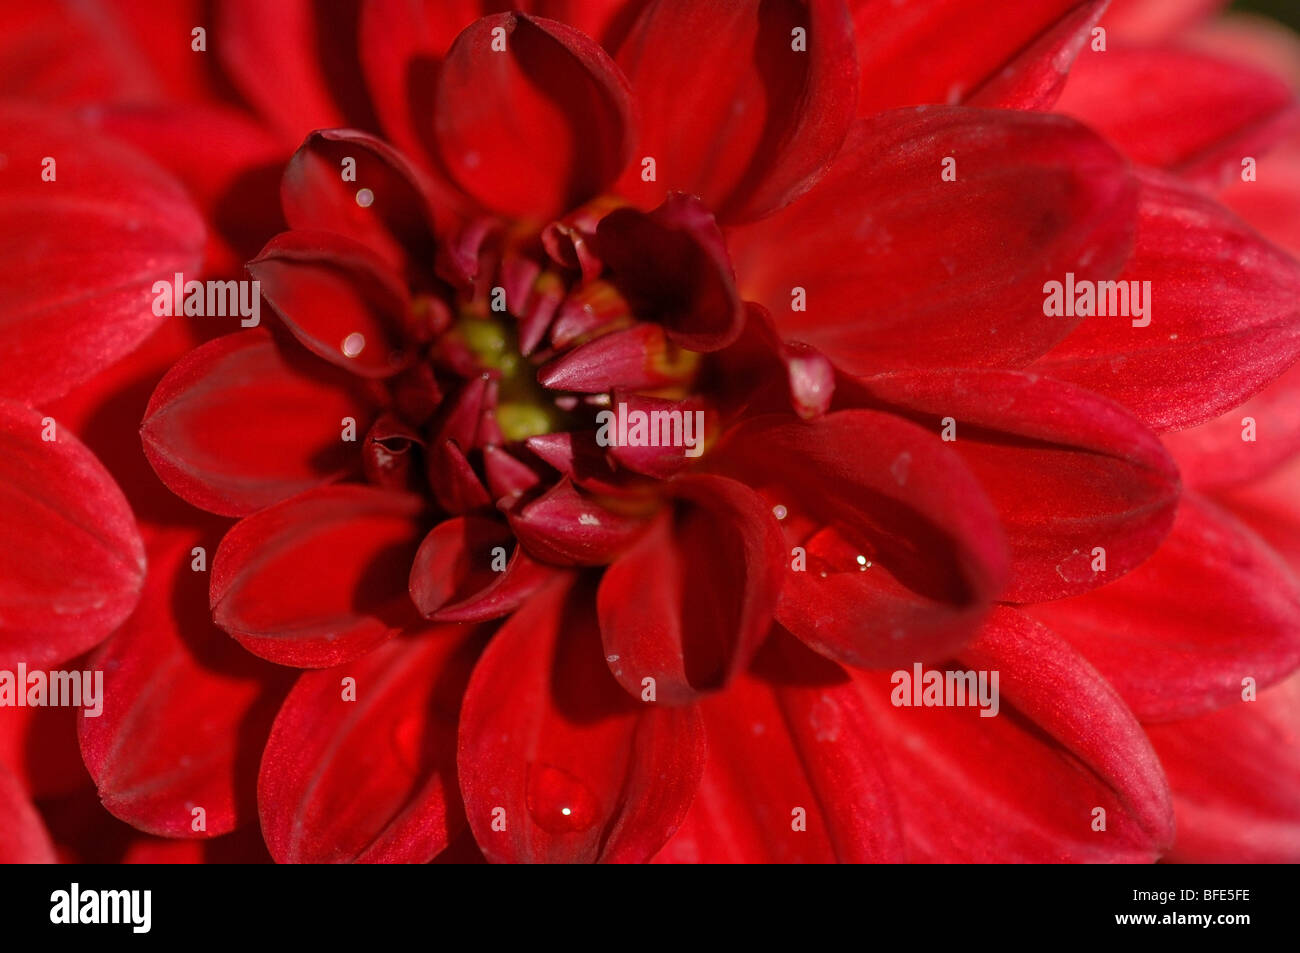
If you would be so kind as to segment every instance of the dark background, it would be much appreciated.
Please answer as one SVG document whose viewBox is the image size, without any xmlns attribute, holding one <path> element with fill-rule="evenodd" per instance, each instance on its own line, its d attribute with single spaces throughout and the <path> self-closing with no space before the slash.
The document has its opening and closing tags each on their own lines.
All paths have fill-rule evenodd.
<svg viewBox="0 0 1300 953">
<path fill-rule="evenodd" d="M 1238 0 L 1231 5 L 1233 10 L 1251 11 L 1266 14 L 1295 28 L 1300 29 L 1300 0 Z"/>
</svg>

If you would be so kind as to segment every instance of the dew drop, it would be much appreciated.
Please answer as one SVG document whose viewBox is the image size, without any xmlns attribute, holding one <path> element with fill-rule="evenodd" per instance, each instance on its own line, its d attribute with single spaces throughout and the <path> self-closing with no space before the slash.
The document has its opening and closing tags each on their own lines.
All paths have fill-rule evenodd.
<svg viewBox="0 0 1300 953">
<path fill-rule="evenodd" d="M 363 208 L 368 208 L 373 204 L 375 196 L 372 190 L 368 188 L 362 188 L 356 192 L 355 199 L 357 205 Z"/>
<path fill-rule="evenodd" d="M 773 515 L 779 520 L 785 519 L 788 514 L 787 508 L 783 505 L 779 504 L 773 507 Z"/>
<path fill-rule="evenodd" d="M 357 357 L 362 351 L 366 344 L 364 336 L 358 332 L 351 332 L 343 341 L 341 346 L 342 352 L 346 357 L 353 358 Z"/>
<path fill-rule="evenodd" d="M 586 831 L 596 825 L 600 816 L 600 805 L 594 793 L 582 782 L 567 771 L 546 763 L 534 763 L 529 766 L 526 793 L 527 808 L 534 821 L 543 829 L 552 834 L 565 834 Z"/>
</svg>

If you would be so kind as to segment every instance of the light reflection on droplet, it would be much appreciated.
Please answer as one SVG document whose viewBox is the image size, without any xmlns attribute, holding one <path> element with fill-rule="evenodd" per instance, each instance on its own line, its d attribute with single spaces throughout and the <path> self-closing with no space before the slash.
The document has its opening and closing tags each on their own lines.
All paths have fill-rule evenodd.
<svg viewBox="0 0 1300 953">
<path fill-rule="evenodd" d="M 358 205 L 363 208 L 369 208 L 373 203 L 375 197 L 373 191 L 368 188 L 363 188 L 358 190 L 355 196 L 355 200 Z"/>
<path fill-rule="evenodd" d="M 788 514 L 787 508 L 783 505 L 779 504 L 773 507 L 773 515 L 779 520 L 785 519 Z"/>
<path fill-rule="evenodd" d="M 363 335 L 358 332 L 352 332 L 343 341 L 341 346 L 343 354 L 347 357 L 353 358 L 359 355 L 365 346 L 365 339 Z"/>
</svg>

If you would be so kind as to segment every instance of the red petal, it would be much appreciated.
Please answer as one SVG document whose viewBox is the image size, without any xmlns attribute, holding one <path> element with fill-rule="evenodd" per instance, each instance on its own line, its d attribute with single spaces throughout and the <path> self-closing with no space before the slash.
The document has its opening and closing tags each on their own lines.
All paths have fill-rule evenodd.
<svg viewBox="0 0 1300 953">
<path fill-rule="evenodd" d="M 163 378 L 151 398 L 140 429 L 145 452 L 158 475 L 171 490 L 195 506 L 225 515 L 243 515 L 360 469 L 358 445 L 342 441 L 345 417 L 354 419 L 359 440 L 376 412 L 352 376 L 294 348 L 282 350 L 267 332 L 258 328 L 223 337 L 189 353 Z"/>
<path fill-rule="evenodd" d="M 533 0 L 523 4 L 541 15 L 570 24 L 601 43 L 607 50 L 616 50 L 620 42 L 635 24 L 638 15 L 652 0 Z"/>
<path fill-rule="evenodd" d="M 843 3 L 831 0 L 699 4 L 683 0 L 657 0 L 642 14 L 617 55 L 635 91 L 640 118 L 639 154 L 655 159 L 654 181 L 646 182 L 643 162 L 629 168 L 620 190 L 647 208 L 659 203 L 666 187 L 694 193 L 726 222 L 748 221 L 763 217 L 797 199 L 823 175 L 840 148 L 853 117 L 857 83 L 852 29 Z M 802 29 L 803 49 L 793 32 Z"/>
<path fill-rule="evenodd" d="M 411 569 L 409 588 L 412 600 L 424 616 L 439 621 L 477 621 L 496 618 L 512 611 L 537 589 L 550 574 L 550 570 L 532 560 L 520 547 L 516 547 L 510 529 L 498 520 L 469 516 L 446 520 L 434 528 L 422 542 Z M 513 549 L 508 561 L 503 557 Z M 503 568 L 497 569 L 498 557 Z"/>
<path fill-rule="evenodd" d="M 1300 491 L 1300 459 L 1293 459 L 1290 463 L 1264 478 L 1217 492 L 1214 500 L 1228 509 L 1268 543 L 1271 548 L 1284 558 L 1292 572 L 1300 576 Z"/>
<path fill-rule="evenodd" d="M 424 506 L 420 497 L 353 485 L 314 489 L 243 519 L 224 537 L 213 561 L 211 599 L 213 619 L 255 654 L 281 664 L 321 669 L 357 658 L 418 619 L 406 589 L 409 568 L 423 534 L 420 519 Z"/>
<path fill-rule="evenodd" d="M 1300 135 L 1295 135 L 1276 148 L 1257 158 L 1256 181 L 1234 181 L 1218 194 L 1218 200 L 1272 241 L 1280 245 L 1294 256 L 1300 255 Z"/>
<path fill-rule="evenodd" d="M 544 494 L 534 500 L 513 505 L 506 511 L 511 528 L 525 548 L 534 558 L 557 565 L 578 566 L 596 566 L 608 564 L 632 544 L 648 526 L 648 517 L 642 513 L 616 511 L 604 505 L 595 497 L 577 489 L 568 478 L 563 478 Z"/>
<path fill-rule="evenodd" d="M 0 109 L 0 130 L 7 162 L 0 168 L 0 296 L 5 303 L 0 323 L 7 341 L 0 363 L 0 396 L 38 403 L 58 396 L 133 350 L 165 319 L 152 311 L 154 281 L 198 270 L 205 239 L 204 223 L 179 185 L 140 154 L 84 129 L 19 107 Z M 54 181 L 43 181 L 47 159 L 54 159 Z"/>
<path fill-rule="evenodd" d="M 443 63 L 434 112 L 437 145 L 442 161 L 462 187 L 487 207 L 515 216 L 552 217 L 576 207 L 605 189 L 619 174 L 630 155 L 631 103 L 626 81 L 609 56 L 590 39 L 565 24 L 515 13 L 500 13 L 477 20 L 456 39 Z M 506 45 L 504 52 L 492 49 L 498 39 Z"/>
<path fill-rule="evenodd" d="M 347 126 L 350 119 L 359 123 L 370 117 L 355 46 L 357 5 L 320 5 L 311 0 L 283 0 L 269 6 L 256 0 L 223 0 L 213 11 L 215 24 L 208 41 L 214 53 L 236 88 L 287 141 L 296 142 L 313 129 Z M 321 22 L 326 12 L 330 20 Z"/>
<path fill-rule="evenodd" d="M 725 385 L 713 396 L 724 419 L 741 410 L 757 413 L 764 409 L 777 412 L 792 408 L 802 419 L 813 419 L 826 413 L 830 408 L 835 389 L 835 370 L 829 360 L 815 349 L 797 342 L 785 343 L 779 338 L 767 309 L 747 301 L 745 326 L 738 342 L 713 359 L 713 372 Z M 783 389 L 778 382 L 781 377 L 786 381 Z"/>
<path fill-rule="evenodd" d="M 676 401 L 625 393 L 616 389 L 609 403 L 620 408 L 625 407 L 629 420 L 632 414 L 645 413 L 651 435 L 647 438 L 662 446 L 634 445 L 630 438 L 626 444 L 619 444 L 617 415 L 608 423 L 610 443 L 603 449 L 621 470 L 658 479 L 668 479 L 689 467 L 693 458 L 688 455 L 693 447 L 698 456 L 713 439 L 718 429 L 717 415 L 701 397 L 693 395 L 682 401 Z M 693 421 L 692 448 L 686 445 L 685 421 Z M 681 415 L 682 426 L 673 426 L 672 418 L 662 417 L 664 413 Z M 694 414 L 704 414 L 700 417 L 686 417 Z M 658 420 L 667 420 L 668 424 L 659 424 Z M 664 436 L 665 425 L 669 432 Z"/>
<path fill-rule="evenodd" d="M 11 864 L 56 863 L 58 859 L 52 842 L 39 813 L 13 774 L 0 763 L 0 863 Z"/>
<path fill-rule="evenodd" d="M 142 50 L 119 21 L 119 14 L 112 6 L 94 5 L 54 4 L 8 4 L 0 9 L 0 95 L 7 99 L 20 98 L 60 105 L 83 102 L 143 100 L 160 94 L 159 83 Z"/>
<path fill-rule="evenodd" d="M 86 124 L 125 141 L 160 164 L 181 182 L 201 209 L 210 229 L 203 262 L 206 275 L 234 276 L 264 243 L 266 235 L 285 230 L 285 224 L 278 208 L 279 183 L 288 149 L 267 130 L 244 111 L 212 104 L 188 103 L 183 105 L 129 106 L 107 109 L 94 106 L 79 113 Z M 207 56 L 193 53 L 185 43 L 185 55 L 195 61 Z M 159 15 L 163 10 L 142 4 L 139 8 Z M 170 38 L 158 47 L 183 47 Z"/>
<path fill-rule="evenodd" d="M 98 460 L 54 419 L 10 401 L 0 401 L 0 540 L 0 668 L 11 669 L 21 660 L 33 670 L 71 659 L 101 641 L 130 614 L 139 599 L 146 568 L 145 552 L 132 512 L 116 483 Z"/>
<path fill-rule="evenodd" d="M 1300 121 L 1294 94 L 1283 81 L 1267 72 L 1190 50 L 1167 47 L 1119 48 L 1081 56 L 1057 109 L 1084 121 L 1137 162 L 1173 171 L 1212 187 L 1241 169 L 1241 157 L 1258 155 Z"/>
<path fill-rule="evenodd" d="M 878 728 L 911 862 L 1151 862 L 1174 836 L 1169 792 L 1159 764 L 1140 725 L 1110 686 L 1063 642 L 1011 609 L 999 609 L 959 662 L 949 662 L 943 671 L 985 673 L 990 689 L 994 671 L 998 678 L 998 715 L 982 716 L 991 706 L 905 706 L 915 671 L 853 673 L 868 714 Z M 1097 807 L 1105 810 L 1106 831 L 1093 830 Z"/>
<path fill-rule="evenodd" d="M 1263 69 L 1284 80 L 1295 90 L 1300 90 L 1300 35 L 1278 19 L 1264 16 L 1233 15 L 1204 19 L 1178 37 L 1179 42 L 1206 52 Z"/>
<path fill-rule="evenodd" d="M 658 701 L 673 704 L 695 699 L 700 692 L 718 688 L 748 664 L 769 630 L 783 576 L 784 548 L 782 536 L 768 504 L 742 484 L 717 476 L 693 475 L 674 479 L 669 490 L 687 505 L 661 515 L 649 532 L 605 571 L 598 593 L 597 604 L 605 656 L 612 672 L 630 695 L 640 696 L 645 676 L 656 679 Z"/>
<path fill-rule="evenodd" d="M 1250 677 L 1262 688 L 1282 679 L 1300 665 L 1300 585 L 1279 558 L 1261 540 L 1226 513 L 1190 494 L 1184 497 L 1172 532 L 1152 557 L 1123 579 L 1078 598 L 1031 607 L 1028 613 L 1068 639 L 1110 681 L 1144 722 L 1191 717 L 1240 699 L 1243 678 Z"/>
<path fill-rule="evenodd" d="M 1070 646 L 1013 609 L 998 609 L 977 640 L 961 654 L 961 668 L 999 673 L 1000 705 L 1015 709 L 987 719 L 970 708 L 887 708 L 895 735 L 889 753 L 905 826 L 928 860 L 1151 862 L 1173 839 L 1173 819 L 1168 784 L 1144 731 L 1115 690 Z M 996 811 L 995 835 L 986 839 L 962 832 L 968 825 L 988 833 L 990 811 Z M 870 676 L 876 690 L 871 699 L 883 707 L 885 692 L 882 677 Z M 1106 809 L 1106 830 L 1092 830 L 1096 806 Z"/>
<path fill-rule="evenodd" d="M 891 0 L 858 0 L 853 4 L 860 75 L 859 116 L 897 107 L 926 103 L 957 103 L 1011 71 L 1015 74 L 1052 70 L 1051 64 L 1038 58 L 1051 46 L 1047 38 L 1089 4 L 1078 0 L 940 0 L 919 4 L 901 4 Z"/>
<path fill-rule="evenodd" d="M 1106 28 L 1126 41 L 1150 41 L 1164 39 L 1175 35 L 1196 21 L 1207 18 L 1219 8 L 1227 5 L 1227 0 L 1114 0 L 1103 22 Z"/>
<path fill-rule="evenodd" d="M 258 788 L 262 830 L 273 857 L 280 863 L 428 863 L 465 827 L 456 785 L 456 727 L 460 701 L 482 642 L 473 631 L 444 626 L 392 640 L 359 659 L 328 670 L 301 674 L 276 718 L 262 760 Z"/>
<path fill-rule="evenodd" d="M 92 718 L 84 707 L 78 724 L 83 756 L 105 809 L 137 829 L 167 837 L 207 838 L 226 833 L 253 818 L 253 786 L 261 743 L 288 685 L 285 673 L 254 659 L 211 623 L 206 596 L 208 573 L 194 570 L 193 547 L 202 543 L 210 556 L 212 543 L 195 532 L 171 533 L 150 551 L 154 563 L 138 610 L 87 664 L 87 669 L 104 673 L 102 713 Z M 203 808 L 203 825 L 196 830 L 195 808 Z"/>
<path fill-rule="evenodd" d="M 598 255 L 613 272 L 613 281 L 624 294 L 638 317 L 663 323 L 672 341 L 693 351 L 715 351 L 733 343 L 741 334 L 744 318 L 724 240 L 710 212 L 695 197 L 673 192 L 658 209 L 648 214 L 629 208 L 616 210 L 601 220 L 597 231 Z"/>
<path fill-rule="evenodd" d="M 898 813 L 886 771 L 884 753 L 858 689 L 838 666 L 813 654 L 786 633 L 779 633 L 764 647 L 754 671 L 739 678 L 726 691 L 701 703 L 710 750 L 703 779 L 683 827 L 656 857 L 656 862 L 700 863 L 897 862 L 904 856 Z M 795 825 L 797 808 L 803 812 L 804 830 Z"/>
<path fill-rule="evenodd" d="M 1107 8 L 1109 0 L 1088 0 L 1077 5 L 1014 57 L 1001 71 L 984 82 L 966 101 L 969 105 L 982 107 L 1051 110 L 1060 96 L 1071 68 L 1092 37 L 1092 31 Z"/>
<path fill-rule="evenodd" d="M 615 495 L 626 494 L 636 495 L 652 489 L 656 481 L 624 469 L 616 469 L 607 450 L 596 443 L 596 430 L 581 432 L 555 432 L 528 438 L 526 445 L 531 451 L 578 487 L 595 493 Z"/>
<path fill-rule="evenodd" d="M 691 803 L 704 764 L 704 731 L 693 707 L 667 707 L 631 700 L 610 676 L 602 659 L 591 591 L 560 581 L 541 590 L 498 631 L 475 669 L 462 707 L 459 752 L 460 781 L 469 823 L 484 854 L 493 862 L 639 862 L 649 859 L 676 830 Z"/>
<path fill-rule="evenodd" d="M 1008 601 L 1035 602 L 1077 594 L 1105 584 L 1135 567 L 1153 553 L 1172 525 L 1180 488 L 1176 467 L 1155 436 L 1115 404 L 1072 386 L 1024 372 L 996 371 L 962 371 L 939 375 L 887 375 L 862 382 L 882 401 L 939 431 L 947 420 L 955 421 L 953 446 L 980 480 L 996 508 L 1011 550 L 1011 581 L 1001 597 Z M 1093 569 L 1097 546 L 1105 549 L 1105 573 Z"/>
<path fill-rule="evenodd" d="M 1036 369 L 1107 396 L 1127 406 L 1154 429 L 1180 429 L 1207 420 L 1235 406 L 1282 373 L 1300 354 L 1300 263 L 1267 242 L 1216 203 L 1168 176 L 1142 172 L 1137 247 L 1119 280 L 1151 282 L 1149 326 L 1138 326 L 1123 317 L 1094 317 L 1081 321 L 1070 336 L 1034 365 Z"/>
<path fill-rule="evenodd" d="M 358 41 L 359 53 L 370 95 L 388 139 L 415 157 L 429 149 L 435 112 L 434 100 L 442 60 L 457 35 L 485 12 L 482 0 L 372 0 L 361 7 Z"/>
<path fill-rule="evenodd" d="M 430 448 L 430 481 L 437 503 L 449 513 L 459 514 L 489 508 L 492 502 L 480 478 L 459 446 L 451 440 Z"/>
<path fill-rule="evenodd" d="M 413 490 L 418 485 L 417 456 L 424 446 L 423 440 L 415 430 L 395 414 L 385 410 L 367 432 L 363 446 L 363 471 L 368 482 L 386 489 Z"/>
<path fill-rule="evenodd" d="M 787 523 L 787 546 L 803 546 L 807 557 L 791 549 L 777 616 L 784 626 L 819 652 L 853 665 L 889 665 L 916 658 L 944 657 L 969 639 L 1005 583 L 1006 557 L 997 517 L 977 482 L 960 460 L 932 434 L 889 414 L 857 410 L 834 413 L 809 424 L 775 416 L 748 421 L 726 437 L 714 455 L 732 474 L 759 490 Z"/>
<path fill-rule="evenodd" d="M 1197 489 L 1216 488 L 1246 483 L 1273 471 L 1300 452 L 1300 366 L 1294 366 L 1248 400 L 1221 416 L 1190 429 L 1165 434 L 1162 439 L 1176 461 L 1184 483 Z"/>
<path fill-rule="evenodd" d="M 1064 319 L 1043 320 L 1043 283 L 1071 272 L 1094 279 L 1115 277 L 1131 252 L 1134 188 L 1122 157 L 1073 121 L 1037 113 L 1001 112 L 940 107 L 896 111 L 857 122 L 834 169 L 805 198 L 779 214 L 728 235 L 742 297 L 767 307 L 782 337 L 814 346 L 841 368 L 855 374 L 899 368 L 1026 364 L 1069 333 Z M 942 181 L 944 157 L 955 157 L 957 181 Z M 806 310 L 794 311 L 798 289 L 806 292 Z"/>
<path fill-rule="evenodd" d="M 401 153 L 367 133 L 347 129 L 331 129 L 314 131 L 305 139 L 284 170 L 280 194 L 286 220 L 293 229 L 336 232 L 366 246 L 400 276 L 412 282 L 427 286 L 437 245 L 431 183 Z"/>
<path fill-rule="evenodd" d="M 1300 856 L 1300 677 L 1293 678 L 1259 695 L 1257 702 L 1240 701 L 1228 708 L 1197 718 L 1148 728 L 1148 734 L 1165 767 L 1173 792 L 1178 835 L 1169 860 L 1196 863 L 1297 863 Z"/>
<path fill-rule="evenodd" d="M 631 390 L 653 389 L 677 382 L 680 376 L 673 364 L 679 363 L 661 325 L 650 323 L 638 323 L 629 328 L 608 333 L 574 349 L 542 367 L 538 373 L 538 381 L 546 388 L 584 393 L 603 393 L 619 387 Z"/>
<path fill-rule="evenodd" d="M 406 285 L 366 246 L 335 233 L 297 230 L 276 235 L 247 267 L 250 275 L 261 284 L 261 292 L 288 328 L 308 350 L 330 362 L 365 377 L 391 377 L 411 362 L 402 333 L 410 306 Z"/>
</svg>

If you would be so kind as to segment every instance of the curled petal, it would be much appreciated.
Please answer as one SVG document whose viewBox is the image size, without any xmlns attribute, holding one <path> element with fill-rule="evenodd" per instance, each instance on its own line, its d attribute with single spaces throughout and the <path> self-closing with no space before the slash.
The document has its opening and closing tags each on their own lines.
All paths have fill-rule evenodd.
<svg viewBox="0 0 1300 953">
<path fill-rule="evenodd" d="M 1035 856 L 1060 861 L 1149 862 L 1161 853 L 1173 839 L 1173 813 L 1168 783 L 1143 729 L 1112 686 L 1065 642 L 1011 609 L 997 609 L 977 639 L 961 653 L 960 664 L 968 670 L 999 673 L 999 715 L 988 719 L 968 708 L 941 709 L 939 718 L 929 718 L 931 709 L 895 708 L 891 721 L 896 728 L 905 720 L 926 721 L 931 744 L 912 747 L 895 777 L 908 776 L 901 786 L 937 784 L 927 769 L 914 776 L 919 757 L 966 775 L 939 803 L 922 804 L 900 792 L 907 822 L 912 807 L 928 814 L 927 827 L 953 807 L 950 797 L 966 798 L 966 808 L 957 808 L 955 826 L 975 822 L 1009 786 L 1020 792 L 1000 803 L 1016 805 L 1001 821 L 1002 836 L 985 843 L 971 842 L 963 853 L 994 857 L 1003 862 Z M 990 771 L 986 745 L 1003 752 L 998 760 L 1018 766 L 1015 772 Z M 1106 831 L 1095 830 L 1096 805 L 1106 808 Z M 941 741 L 931 733 L 946 720 L 952 732 Z M 1000 711 L 1003 704 L 1013 707 L 1017 716 Z M 985 736 L 975 743 L 972 733 Z"/>
<path fill-rule="evenodd" d="M 700 705 L 710 748 L 699 790 L 681 829 L 656 857 L 656 862 L 693 863 L 899 862 L 905 857 L 901 825 L 882 745 L 858 688 L 844 671 L 778 630 L 764 647 L 751 671 L 742 675 L 723 692 L 705 699 Z"/>
<path fill-rule="evenodd" d="M 695 193 L 727 223 L 762 218 L 800 197 L 824 174 L 843 143 L 854 113 L 857 79 L 851 24 L 842 0 L 712 3 L 656 0 L 641 15 L 617 54 L 633 88 L 639 111 L 641 164 L 630 167 L 620 190 L 648 208 L 659 202 L 665 187 Z M 654 175 L 649 175 L 645 157 L 654 160 Z"/>
<path fill-rule="evenodd" d="M 705 736 L 695 707 L 671 707 L 631 699 L 611 677 L 602 660 L 592 593 L 560 578 L 536 593 L 496 634 L 474 670 L 461 710 L 458 765 L 466 813 L 480 849 L 493 862 L 642 862 L 654 855 L 680 825 L 697 787 L 704 762 Z"/>
<path fill-rule="evenodd" d="M 273 858 L 282 863 L 428 863 L 464 830 L 464 817 L 456 790 L 456 726 L 460 701 L 482 641 L 477 632 L 446 626 L 395 639 L 355 660 L 331 669 L 301 674 L 275 720 L 262 759 L 257 788 L 262 830 Z"/>
<path fill-rule="evenodd" d="M 538 372 L 538 381 L 546 388 L 584 393 L 605 393 L 617 387 L 629 389 L 654 389 L 679 382 L 690 362 L 683 359 L 660 324 L 644 322 L 622 330 L 610 332 L 576 348 L 546 364 Z"/>
<path fill-rule="evenodd" d="M 605 657 L 616 679 L 635 697 L 641 693 L 645 676 L 656 678 L 659 701 L 672 704 L 694 699 L 702 691 L 717 688 L 746 667 L 769 630 L 783 576 L 784 544 L 771 508 L 757 494 L 733 480 L 709 475 L 690 475 L 673 480 L 669 490 L 685 504 L 662 512 L 651 529 L 604 572 L 598 593 L 597 605 Z"/>
<path fill-rule="evenodd" d="M 317 356 L 365 377 L 391 377 L 410 363 L 402 333 L 410 304 L 406 287 L 366 246 L 333 233 L 295 230 L 274 237 L 247 267 L 269 303 L 298 340 Z"/>
<path fill-rule="evenodd" d="M 506 513 L 511 528 L 525 548 L 537 559 L 559 565 L 594 566 L 607 564 L 631 544 L 648 526 L 648 517 L 639 511 L 623 512 L 602 504 L 597 497 L 580 490 L 567 478 L 563 478 L 544 494 L 530 501 L 522 500 L 509 506 Z"/>
<path fill-rule="evenodd" d="M 577 30 L 558 22 L 511 12 L 491 15 L 475 21 L 458 36 L 442 64 L 434 110 L 435 138 L 439 157 L 456 181 L 479 202 L 500 212 L 522 217 L 551 218 L 584 203 L 613 182 L 631 155 L 631 101 L 627 83 L 617 66 L 597 44 Z"/>
<path fill-rule="evenodd" d="M 315 488 L 244 519 L 224 536 L 213 561 L 210 599 L 214 621 L 256 655 L 281 664 L 307 668 L 324 668 L 354 659 L 384 642 L 404 626 L 419 621 L 405 586 L 421 535 L 423 503 L 418 496 L 353 485 Z"/>
<path fill-rule="evenodd" d="M 500 617 L 514 610 L 546 580 L 550 570 L 531 559 L 521 547 L 515 547 L 512 532 L 499 520 L 468 516 L 446 520 L 435 527 L 422 542 L 411 569 L 409 589 L 413 602 L 424 616 L 438 621 L 477 621 Z"/>
<path fill-rule="evenodd" d="M 867 716 L 877 730 L 910 862 L 1108 862 L 1151 863 L 1173 838 L 1173 815 L 1168 784 L 1141 726 L 1106 681 L 1065 643 L 1012 609 L 998 609 L 958 661 L 923 670 L 920 685 L 915 664 L 894 672 L 853 672 Z M 977 702 L 935 706 L 924 703 L 923 684 L 936 671 L 946 692 L 948 672 L 973 674 L 976 694 L 981 676 L 985 689 Z M 953 686 L 971 685 L 967 676 Z"/>
<path fill-rule="evenodd" d="M 662 322 L 671 341 L 694 351 L 716 351 L 734 342 L 741 333 L 744 317 L 723 238 L 713 218 L 697 198 L 674 192 L 654 211 L 648 214 L 629 208 L 616 210 L 601 220 L 597 230 L 598 253 L 613 272 L 613 279 L 639 318 Z"/>
<path fill-rule="evenodd" d="M 138 610 L 87 664 L 88 670 L 105 672 L 101 712 L 83 707 L 78 727 L 83 757 L 105 809 L 140 830 L 166 837 L 205 838 L 225 834 L 254 817 L 252 795 L 259 745 L 289 684 L 284 673 L 253 658 L 210 621 L 206 601 L 207 570 L 195 571 L 194 545 L 211 546 L 199 533 L 175 531 L 150 546 L 154 564 Z"/>
<path fill-rule="evenodd" d="M 427 285 L 437 247 L 431 183 L 401 154 L 376 137 L 351 129 L 324 129 L 309 134 L 285 168 L 279 192 L 286 220 L 294 230 L 334 232 L 363 244 L 400 276 L 418 285 Z"/>
<path fill-rule="evenodd" d="M 915 658 L 942 658 L 961 646 L 973 633 L 1006 582 L 1006 551 L 996 515 L 972 473 L 938 438 L 890 414 L 855 410 L 833 413 L 810 423 L 772 415 L 745 422 L 726 436 L 714 454 L 728 473 L 759 490 L 787 527 L 787 568 L 776 615 L 784 627 L 821 653 L 851 665 L 880 666 Z"/>
<path fill-rule="evenodd" d="M 353 376 L 292 348 L 280 348 L 266 330 L 255 329 L 220 338 L 187 353 L 160 381 L 149 402 L 140 429 L 145 455 L 166 487 L 193 505 L 223 515 L 244 515 L 318 485 L 330 482 L 357 470 L 357 446 L 342 439 L 350 419 L 358 437 L 364 434 L 378 411 Z"/>
<path fill-rule="evenodd" d="M 618 412 L 604 411 L 613 415 L 605 419 L 608 432 L 596 445 L 604 447 L 617 466 L 634 473 L 665 480 L 687 468 L 695 457 L 699 456 L 716 435 L 717 415 L 701 398 L 692 396 L 682 401 L 666 400 L 615 391 L 610 402 L 620 408 Z M 639 414 L 645 414 L 647 445 L 640 445 L 640 438 L 633 440 Z M 626 415 L 622 417 L 629 429 L 628 434 L 620 434 L 620 417 L 626 407 Z"/>
<path fill-rule="evenodd" d="M 980 478 L 998 512 L 1011 550 L 1011 580 L 1001 597 L 1008 601 L 1031 602 L 1060 598 L 1104 585 L 1138 565 L 1155 551 L 1172 524 L 1180 490 L 1177 469 L 1157 438 L 1119 406 L 1075 387 L 1020 371 L 956 371 L 941 375 L 888 375 L 863 381 L 867 388 L 893 408 L 941 432 L 948 430 L 954 448 Z"/>
</svg>

